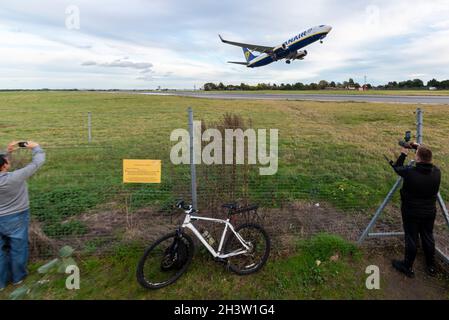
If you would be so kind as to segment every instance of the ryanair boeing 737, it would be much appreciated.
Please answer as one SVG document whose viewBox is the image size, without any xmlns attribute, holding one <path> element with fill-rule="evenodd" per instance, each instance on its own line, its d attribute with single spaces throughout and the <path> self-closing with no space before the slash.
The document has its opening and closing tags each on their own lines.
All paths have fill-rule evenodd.
<svg viewBox="0 0 449 320">
<path fill-rule="evenodd" d="M 275 47 L 271 47 L 251 44 L 234 42 L 225 40 L 219 35 L 222 42 L 232 45 L 242 47 L 247 62 L 239 62 L 229 61 L 229 63 L 245 65 L 250 68 L 258 67 L 267 65 L 271 63 L 282 59 L 286 59 L 286 63 L 290 64 L 292 60 L 297 60 L 295 59 L 303 60 L 307 54 L 307 50 L 299 50 L 317 41 L 323 42 L 324 39 L 332 29 L 332 27 L 324 25 L 320 25 L 309 29 L 299 34 L 280 45 Z M 260 52 L 260 55 L 256 56 L 251 52 L 253 51 Z"/>
</svg>

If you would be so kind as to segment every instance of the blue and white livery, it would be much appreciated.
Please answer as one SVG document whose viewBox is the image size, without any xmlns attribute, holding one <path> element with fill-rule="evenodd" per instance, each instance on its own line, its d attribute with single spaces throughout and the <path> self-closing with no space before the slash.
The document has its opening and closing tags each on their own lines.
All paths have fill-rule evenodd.
<svg viewBox="0 0 449 320">
<path fill-rule="evenodd" d="M 219 35 L 222 42 L 232 45 L 242 47 L 247 62 L 239 62 L 229 61 L 229 63 L 244 65 L 250 68 L 265 66 L 271 63 L 282 59 L 286 59 L 286 63 L 289 64 L 295 59 L 303 60 L 307 54 L 307 50 L 299 50 L 317 41 L 322 42 L 327 35 L 332 30 L 332 26 L 321 25 L 309 29 L 296 35 L 278 46 L 272 47 L 242 43 L 225 40 Z M 258 56 L 254 55 L 252 51 L 261 52 Z"/>
</svg>

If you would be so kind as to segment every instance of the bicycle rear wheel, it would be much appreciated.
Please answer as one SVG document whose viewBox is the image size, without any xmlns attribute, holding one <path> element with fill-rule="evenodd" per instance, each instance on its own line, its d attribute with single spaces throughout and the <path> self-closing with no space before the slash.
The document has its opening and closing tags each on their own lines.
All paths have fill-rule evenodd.
<svg viewBox="0 0 449 320">
<path fill-rule="evenodd" d="M 270 238 L 264 229 L 259 225 L 252 223 L 247 223 L 239 226 L 234 230 L 242 237 L 246 244 L 250 246 L 250 251 L 246 253 L 230 257 L 228 259 L 229 266 L 230 270 L 240 275 L 247 275 L 256 272 L 262 268 L 268 259 L 270 251 Z M 234 234 L 231 234 L 227 240 L 224 247 L 226 254 L 244 249 L 244 247 Z"/>
<path fill-rule="evenodd" d="M 144 288 L 151 289 L 158 289 L 170 285 L 180 278 L 182 274 L 186 271 L 192 259 L 193 255 L 194 245 L 191 237 L 184 233 L 173 232 L 162 237 L 154 242 L 144 253 L 138 264 L 136 275 L 138 281 Z"/>
</svg>

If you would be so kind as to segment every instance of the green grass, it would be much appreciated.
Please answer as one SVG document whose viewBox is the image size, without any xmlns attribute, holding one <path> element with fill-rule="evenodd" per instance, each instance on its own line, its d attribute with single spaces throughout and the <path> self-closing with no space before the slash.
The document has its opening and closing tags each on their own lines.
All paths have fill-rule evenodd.
<svg viewBox="0 0 449 320">
<path fill-rule="evenodd" d="M 231 273 L 222 266 L 200 252 L 196 254 L 188 272 L 174 284 L 161 290 L 149 291 L 140 287 L 135 278 L 135 270 L 141 251 L 131 245 L 120 245 L 109 257 L 82 257 L 79 263 L 81 275 L 81 290 L 71 291 L 65 290 L 65 278 L 62 274 L 54 276 L 53 281 L 45 285 L 31 298 L 36 299 L 208 299 L 212 297 L 216 299 L 358 299 L 367 298 L 371 293 L 365 289 L 364 263 L 360 252 L 354 246 L 335 236 L 320 234 L 309 240 L 304 240 L 298 243 L 297 251 L 290 257 L 271 257 L 267 265 L 257 274 L 242 277 Z M 27 278 L 26 283 L 32 283 L 40 278 L 36 271 L 39 264 L 35 263 L 32 267 L 31 275 Z M 9 287 L 4 293 L 0 294 L 0 299 L 6 299 L 13 288 Z M 331 257 L 339 253 L 339 259 L 332 262 Z M 318 267 L 316 260 L 322 261 Z"/>
<path fill-rule="evenodd" d="M 30 184 L 32 214 L 44 223 L 44 228 L 49 235 L 83 234 L 86 228 L 81 222 L 65 225 L 66 219 L 87 211 L 107 202 L 115 202 L 122 206 L 127 196 L 132 194 L 130 206 L 134 208 L 146 206 L 163 207 L 181 192 L 187 195 L 189 188 L 188 166 L 172 166 L 169 160 L 170 147 L 175 143 L 169 141 L 171 130 L 178 128 L 187 128 L 187 107 L 193 106 L 196 119 L 202 119 L 209 123 L 218 121 L 228 111 L 250 119 L 254 128 L 279 128 L 279 169 L 275 176 L 249 175 L 249 196 L 263 206 L 279 206 L 283 201 L 302 199 L 327 202 L 347 212 L 365 210 L 375 207 L 389 189 L 396 177 L 383 159 L 383 154 L 392 155 L 393 150 L 398 150 L 397 143 L 406 130 L 415 130 L 415 105 L 398 105 L 340 102 L 256 101 L 233 101 L 123 94 L 71 92 L 0 92 L 1 117 L 0 122 L 0 147 L 15 139 L 30 139 L 40 142 L 47 151 L 48 162 Z M 448 168 L 449 150 L 447 139 L 449 124 L 449 109 L 445 106 L 424 106 L 424 140 L 434 149 L 436 163 L 446 172 Z M 163 169 L 162 185 L 122 185 L 122 160 L 126 158 L 162 159 Z M 87 145 L 87 112 L 93 112 L 93 144 Z M 443 178 L 442 190 L 444 195 L 448 193 L 449 181 Z M 14 156 L 24 162 L 29 156 L 25 151 Z"/>
<path fill-rule="evenodd" d="M 189 189 L 189 166 L 171 166 L 169 159 L 171 130 L 178 128 L 187 128 L 187 107 L 194 107 L 195 119 L 202 119 L 209 123 L 219 121 L 225 112 L 233 112 L 250 119 L 254 128 L 279 128 L 279 170 L 275 176 L 250 175 L 248 192 L 252 201 L 259 203 L 262 207 L 276 207 L 289 200 L 309 200 L 326 202 L 349 213 L 371 209 L 381 201 L 396 178 L 382 156 L 398 150 L 397 142 L 407 130 L 414 130 L 416 106 L 342 102 L 254 101 L 207 100 L 191 98 L 101 93 L 70 92 L 0 92 L 0 149 L 12 140 L 29 139 L 40 142 L 47 151 L 47 163 L 30 182 L 32 215 L 41 221 L 44 232 L 54 238 L 63 238 L 69 235 L 80 236 L 87 232 L 89 227 L 75 217 L 92 209 L 116 209 L 128 205 L 132 210 L 140 207 L 163 208 L 181 193 L 187 194 Z M 104 244 L 101 237 L 87 240 L 80 261 L 82 276 L 82 290 L 74 292 L 65 291 L 63 277 L 46 288 L 35 298 L 82 299 L 105 298 L 137 299 L 198 298 L 236 299 L 253 298 L 279 299 L 290 298 L 359 298 L 372 297 L 364 289 L 363 259 L 352 246 L 333 236 L 323 235 L 299 244 L 296 253 L 287 257 L 273 257 L 261 273 L 248 277 L 236 277 L 202 255 L 197 255 L 189 272 L 176 285 L 153 293 L 142 289 L 135 282 L 135 270 L 141 247 L 118 244 L 111 255 L 98 257 L 88 255 Z M 424 106 L 424 140 L 434 149 L 435 161 L 445 173 L 448 169 L 449 149 L 446 139 L 449 128 L 449 110 L 447 106 Z M 122 185 L 122 158 L 162 159 L 162 183 L 158 185 Z M 93 116 L 93 143 L 87 144 L 87 114 L 90 110 Z M 29 152 L 20 152 L 13 157 L 16 164 L 25 163 L 29 158 Z M 442 178 L 442 196 L 448 198 L 449 180 Z M 337 262 L 331 262 L 330 258 L 337 250 L 341 256 Z M 35 271 L 39 264 L 34 263 L 30 280 L 36 279 Z M 218 181 L 217 188 L 227 188 Z M 319 267 L 316 260 L 323 261 Z"/>
</svg>

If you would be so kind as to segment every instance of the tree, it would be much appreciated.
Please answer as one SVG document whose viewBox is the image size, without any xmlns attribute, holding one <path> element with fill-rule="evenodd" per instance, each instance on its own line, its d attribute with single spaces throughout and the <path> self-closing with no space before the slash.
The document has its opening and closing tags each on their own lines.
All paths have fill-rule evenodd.
<svg viewBox="0 0 449 320">
<path fill-rule="evenodd" d="M 310 83 L 309 87 L 311 91 L 312 90 L 318 90 L 319 88 L 318 84 L 314 83 Z"/>
<path fill-rule="evenodd" d="M 299 82 L 298 82 L 294 84 L 293 87 L 294 90 L 304 90 L 304 86 L 305 87 L 303 83 Z"/>
<path fill-rule="evenodd" d="M 329 83 L 325 80 L 321 80 L 318 85 L 319 89 L 326 89 L 329 85 Z"/>
<path fill-rule="evenodd" d="M 393 89 L 398 88 L 398 83 L 395 81 L 391 82 L 387 82 L 389 83 L 385 86 L 387 89 Z"/>
<path fill-rule="evenodd" d="M 438 88 L 440 86 L 440 82 L 435 79 L 433 79 L 429 81 L 428 80 L 427 87 L 433 87 Z"/>
<path fill-rule="evenodd" d="M 217 90 L 217 86 L 213 83 L 207 83 L 205 84 L 204 85 L 204 91 L 210 91 Z"/>
<path fill-rule="evenodd" d="M 251 86 L 248 85 L 244 83 L 241 83 L 240 85 L 240 89 L 243 90 L 251 90 Z"/>
<path fill-rule="evenodd" d="M 441 89 L 449 89 L 449 80 L 443 80 L 445 81 L 441 81 L 438 88 Z"/>
<path fill-rule="evenodd" d="M 424 86 L 424 84 L 422 80 L 420 79 L 414 79 L 412 82 L 412 88 L 423 88 Z"/>
</svg>

